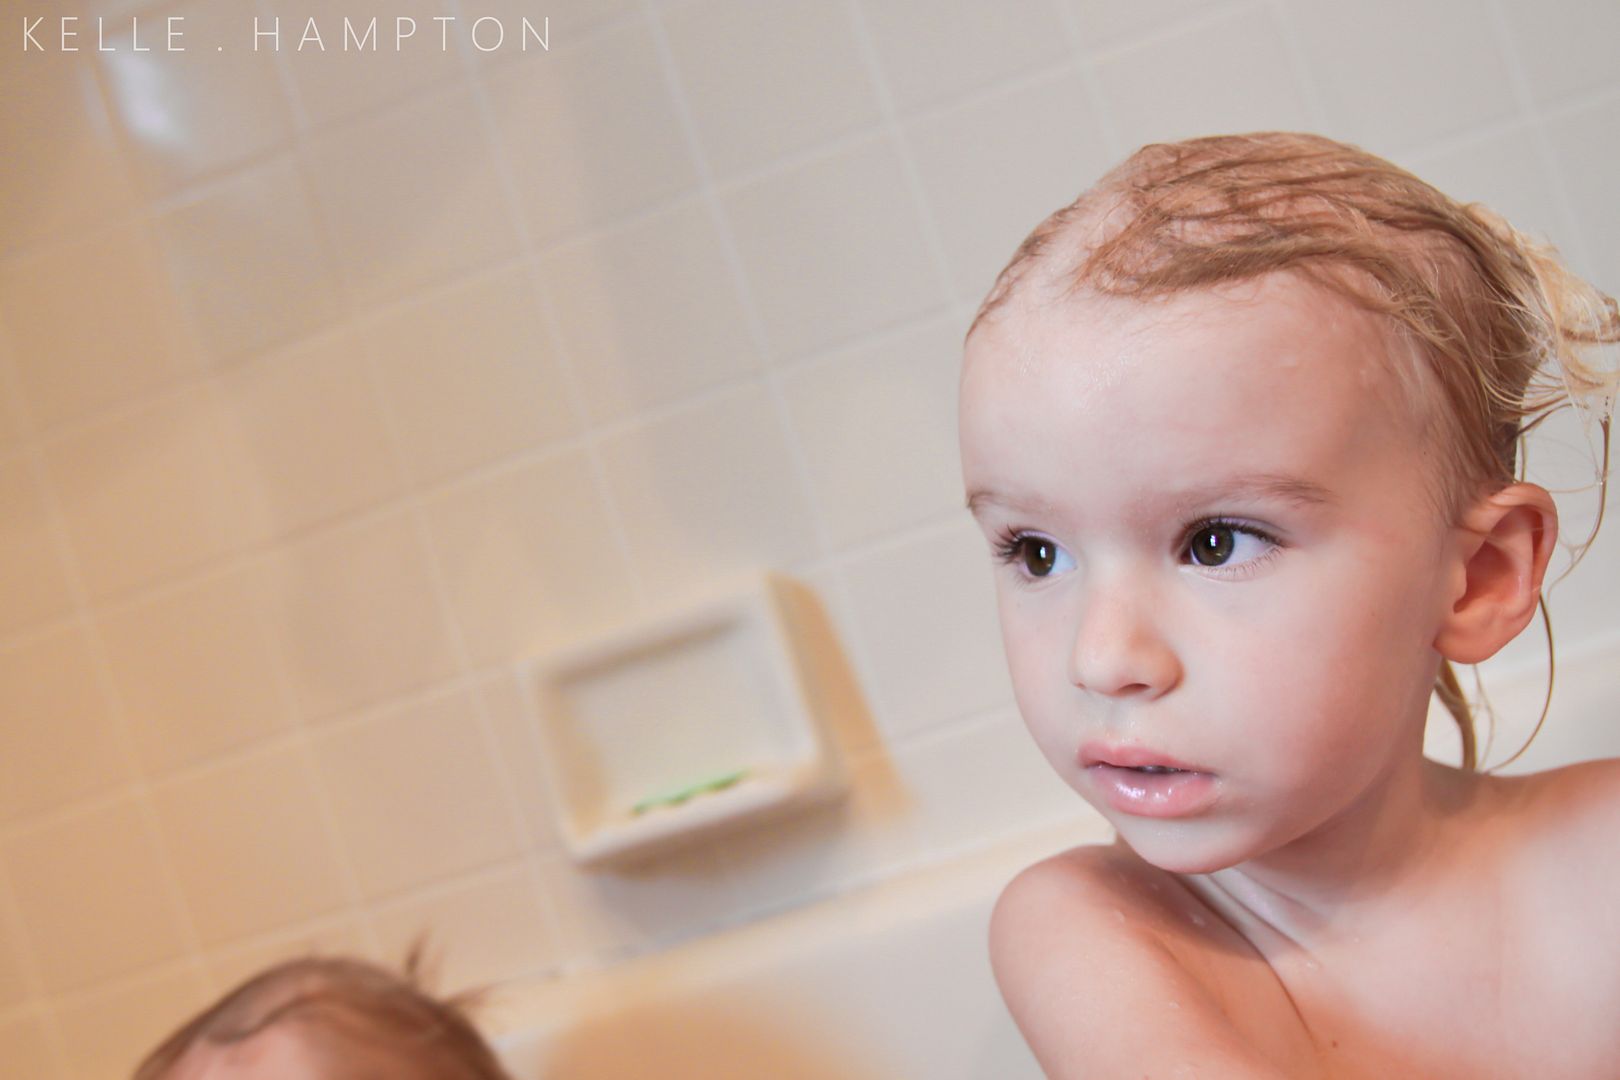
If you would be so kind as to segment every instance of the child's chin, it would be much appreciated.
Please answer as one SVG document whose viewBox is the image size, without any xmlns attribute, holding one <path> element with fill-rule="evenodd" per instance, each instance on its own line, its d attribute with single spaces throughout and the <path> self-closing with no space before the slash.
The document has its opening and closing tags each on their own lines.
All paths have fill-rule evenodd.
<svg viewBox="0 0 1620 1080">
<path fill-rule="evenodd" d="M 1218 839 L 1216 833 L 1203 824 L 1191 827 L 1187 821 L 1140 819 L 1120 821 L 1117 816 L 1110 819 L 1116 828 L 1116 844 L 1127 848 L 1145 863 L 1165 872 L 1185 875 L 1213 873 L 1241 863 L 1253 853 L 1233 849 L 1229 839 Z"/>
</svg>

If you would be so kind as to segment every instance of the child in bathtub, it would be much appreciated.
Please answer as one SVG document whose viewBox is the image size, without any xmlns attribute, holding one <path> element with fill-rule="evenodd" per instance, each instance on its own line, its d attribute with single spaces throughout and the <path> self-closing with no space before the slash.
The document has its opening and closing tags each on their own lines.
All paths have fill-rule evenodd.
<svg viewBox="0 0 1620 1080">
<path fill-rule="evenodd" d="M 1006 1003 L 1049 1078 L 1594 1078 L 1620 1068 L 1620 759 L 1595 761 L 1516 778 L 1477 771 L 1471 720 L 1451 666 L 1486 660 L 1533 621 L 1559 525 L 1549 492 L 1516 479 L 1518 437 L 1551 409 L 1572 400 L 1601 438 L 1604 476 L 1615 371 L 1598 362 L 1620 337 L 1616 303 L 1571 275 L 1553 253 L 1478 205 L 1463 205 L 1365 151 L 1309 134 L 1261 133 L 1146 146 L 1034 231 L 1001 274 L 966 337 L 959 432 L 970 508 L 993 549 L 1000 621 L 1017 703 L 1033 738 L 1056 772 L 1117 829 L 1114 845 L 1076 848 L 1026 869 L 1003 890 L 990 923 L 993 969 Z M 1437 693 L 1463 729 L 1462 769 L 1423 758 L 1429 695 Z"/>
<path fill-rule="evenodd" d="M 270 968 L 244 982 L 170 1036 L 137 1067 L 133 1080 L 453 1080 L 511 1080 L 464 1011 L 469 999 L 436 1000 L 417 985 L 418 952 L 413 950 L 404 978 L 369 963 L 344 957 L 313 957 L 294 960 Z"/>
</svg>

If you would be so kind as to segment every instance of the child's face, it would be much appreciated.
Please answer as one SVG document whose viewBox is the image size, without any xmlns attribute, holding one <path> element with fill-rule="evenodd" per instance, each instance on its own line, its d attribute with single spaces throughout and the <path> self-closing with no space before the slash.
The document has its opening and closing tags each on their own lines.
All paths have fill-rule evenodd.
<svg viewBox="0 0 1620 1080">
<path fill-rule="evenodd" d="M 960 439 L 968 493 L 988 492 L 975 513 L 991 545 L 1022 536 L 995 574 L 1002 633 L 1018 705 L 1035 741 L 1059 775 L 1105 815 L 1141 855 L 1167 869 L 1199 873 L 1274 849 L 1335 817 L 1396 770 L 1419 767 L 1425 712 L 1439 657 L 1432 644 L 1459 581 L 1445 568 L 1446 536 L 1423 483 L 1429 459 L 1417 416 L 1397 402 L 1376 318 L 1288 274 L 1230 289 L 1181 295 L 1160 306 L 1089 297 L 1039 303 L 1018 292 L 974 333 L 967 346 L 961 388 Z M 1084 767 L 1078 755 L 1091 742 L 1151 749 L 1213 776 L 1191 808 L 1154 816 L 1107 799 L 1106 770 Z"/>
</svg>

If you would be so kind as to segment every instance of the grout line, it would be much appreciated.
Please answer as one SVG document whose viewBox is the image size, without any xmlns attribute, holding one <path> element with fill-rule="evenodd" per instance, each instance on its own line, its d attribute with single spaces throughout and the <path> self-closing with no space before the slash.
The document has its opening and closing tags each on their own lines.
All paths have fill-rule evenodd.
<svg viewBox="0 0 1620 1080">
<path fill-rule="evenodd" d="M 831 546 L 824 515 L 819 506 L 806 452 L 793 421 L 782 385 L 783 369 L 779 361 L 788 350 L 780 349 L 768 333 L 731 222 L 722 203 L 713 168 L 700 142 L 692 110 L 679 77 L 679 71 L 660 13 L 653 0 L 644 0 L 644 6 L 669 95 L 699 178 L 699 191 L 719 241 L 724 259 L 744 312 L 749 336 L 759 357 L 764 360 L 765 369 L 748 372 L 731 381 L 732 385 L 762 384 L 772 403 L 777 428 L 783 440 L 799 490 L 799 496 L 809 515 L 815 551 L 825 556 Z"/>
<path fill-rule="evenodd" d="M 111 664 L 95 618 L 83 571 L 69 540 L 62 501 L 45 474 L 42 451 L 36 442 L 29 445 L 27 455 L 34 481 L 42 490 L 48 525 L 65 574 L 73 611 L 71 624 L 79 633 L 89 660 L 103 708 L 107 711 L 127 779 L 123 794 L 133 806 L 156 851 L 156 870 L 166 897 L 169 918 L 175 921 L 182 945 L 181 958 L 206 987 L 212 985 L 208 971 L 203 967 L 201 941 L 194 913 L 179 881 L 174 855 L 157 814 L 150 783 L 135 745 L 130 716 L 116 686 Z M 8 838 L 15 833 L 10 825 L 0 832 Z"/>
<path fill-rule="evenodd" d="M 1584 230 L 1580 226 L 1580 216 L 1576 211 L 1558 155 L 1553 147 L 1547 120 L 1536 104 L 1530 79 L 1501 0 L 1489 0 L 1487 7 L 1492 36 L 1507 65 L 1514 98 L 1522 121 L 1528 120 L 1542 174 L 1548 185 L 1561 228 L 1567 230 L 1568 242 L 1557 246 L 1581 265 L 1593 265 Z"/>
<path fill-rule="evenodd" d="M 1071 4 L 1057 0 L 1055 7 L 1070 48 L 1072 65 L 1081 82 L 1088 99 L 1085 103 L 1102 135 L 1107 158 L 1116 162 L 1123 159 L 1131 148 L 1126 147 L 1116 118 L 1101 84 L 1095 57 L 1088 55 L 1085 46 L 1085 35 L 1078 16 Z"/>
<path fill-rule="evenodd" d="M 906 186 L 916 210 L 942 295 L 947 297 L 952 307 L 960 305 L 964 299 L 955 285 L 947 250 L 933 205 L 926 192 L 910 141 L 902 124 L 897 106 L 863 10 L 858 0 L 846 0 L 846 11 L 853 29 L 856 48 L 873 87 L 881 115 L 900 159 Z"/>
</svg>

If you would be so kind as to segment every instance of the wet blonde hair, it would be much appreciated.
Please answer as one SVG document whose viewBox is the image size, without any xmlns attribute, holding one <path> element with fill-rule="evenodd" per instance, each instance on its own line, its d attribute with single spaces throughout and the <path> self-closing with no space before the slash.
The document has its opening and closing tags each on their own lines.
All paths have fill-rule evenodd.
<svg viewBox="0 0 1620 1080">
<path fill-rule="evenodd" d="M 443 1080 L 511 1080 L 468 1015 L 480 995 L 472 992 L 442 1001 L 422 989 L 422 944 L 411 949 L 403 976 L 362 960 L 340 956 L 299 958 L 273 966 L 246 980 L 170 1035 L 137 1066 L 132 1080 L 159 1080 L 171 1076 L 189 1052 L 209 1047 L 226 1048 L 273 1029 L 295 1032 L 315 1057 L 326 1080 L 359 1080 L 381 1076 Z"/>
<path fill-rule="evenodd" d="M 1034 274 L 1066 294 L 1084 291 L 1145 301 L 1282 271 L 1295 272 L 1390 320 L 1392 373 L 1412 401 L 1429 400 L 1438 466 L 1429 478 L 1437 507 L 1450 524 L 1478 497 L 1515 481 L 1523 436 L 1571 400 L 1597 417 L 1602 433 L 1599 495 L 1606 494 L 1609 420 L 1617 373 L 1587 362 L 1586 348 L 1620 343 L 1620 312 L 1615 301 L 1572 273 L 1552 246 L 1530 239 L 1480 203 L 1458 203 L 1407 171 L 1352 145 L 1307 133 L 1260 132 L 1145 145 L 1072 203 L 1049 216 L 1023 241 L 979 308 L 968 336 Z M 1478 769 L 1473 719 L 1450 662 L 1443 659 L 1434 691 L 1460 727 L 1464 769 Z M 1398 362 L 1401 354 L 1421 358 L 1417 364 Z M 1596 535 L 1596 524 L 1575 559 Z"/>
</svg>

